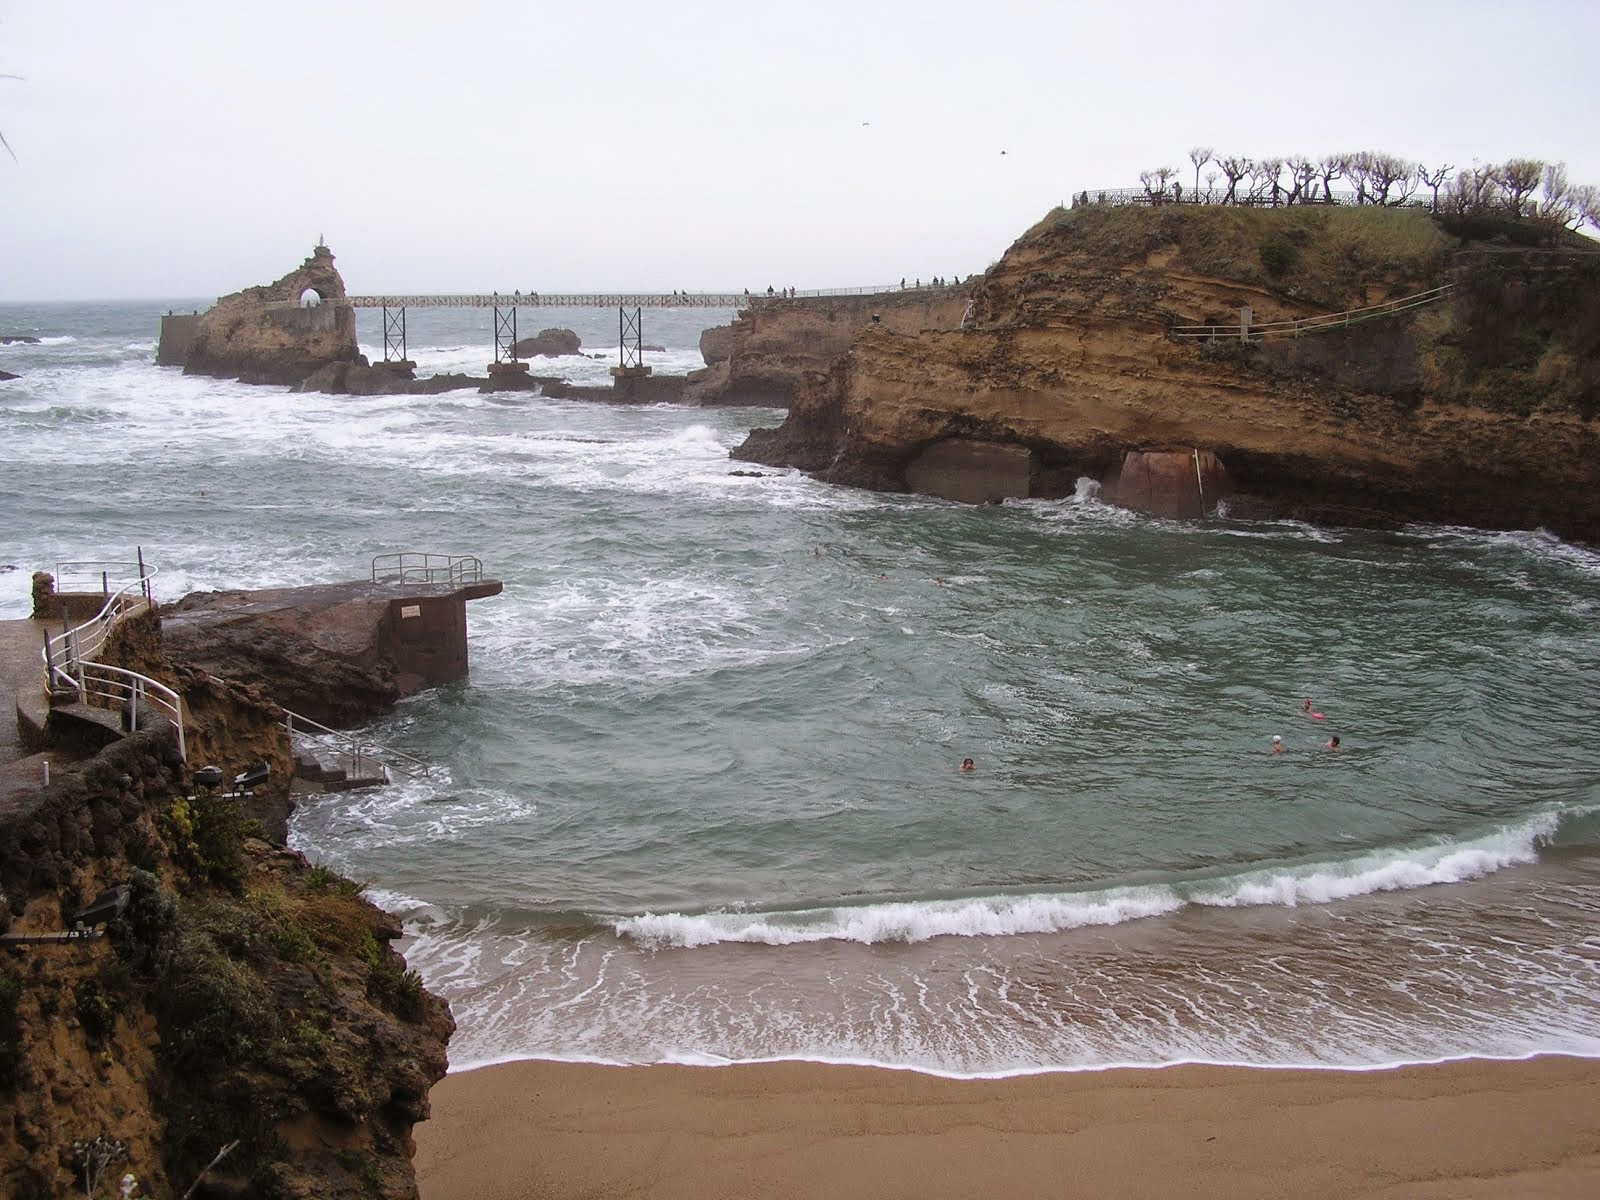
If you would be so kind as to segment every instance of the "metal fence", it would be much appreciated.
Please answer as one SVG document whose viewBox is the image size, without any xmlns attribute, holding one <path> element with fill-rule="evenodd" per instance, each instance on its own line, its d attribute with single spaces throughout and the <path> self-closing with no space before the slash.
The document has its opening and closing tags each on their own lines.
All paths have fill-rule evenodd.
<svg viewBox="0 0 1600 1200">
<path fill-rule="evenodd" d="M 372 581 L 378 582 L 410 584 L 421 583 L 463 584 L 481 582 L 483 578 L 483 567 L 480 559 L 470 555 L 450 555 L 407 551 L 376 555 L 372 560 Z"/>
<path fill-rule="evenodd" d="M 1145 189 L 1136 188 L 1075 192 L 1063 206 L 1111 206 L 1224 205 L 1232 207 L 1270 207 L 1339 206 L 1427 208 L 1429 202 L 1412 197 L 1379 205 L 1372 197 L 1345 190 L 1326 192 L 1320 186 L 1314 185 L 1291 200 L 1290 191 L 1280 186 L 1276 194 L 1235 193 L 1233 199 L 1228 200 L 1226 190 L 1209 189 L 1198 193 L 1185 186 L 1180 197 L 1169 191 L 1153 193 Z"/>
<path fill-rule="evenodd" d="M 1245 324 L 1172 326 L 1168 331 L 1172 337 L 1190 340 L 1222 340 L 1257 341 L 1288 337 L 1346 327 L 1369 320 L 1385 317 L 1427 305 L 1446 298 L 1454 289 L 1449 284 L 1366 308 L 1291 320 Z"/>
</svg>

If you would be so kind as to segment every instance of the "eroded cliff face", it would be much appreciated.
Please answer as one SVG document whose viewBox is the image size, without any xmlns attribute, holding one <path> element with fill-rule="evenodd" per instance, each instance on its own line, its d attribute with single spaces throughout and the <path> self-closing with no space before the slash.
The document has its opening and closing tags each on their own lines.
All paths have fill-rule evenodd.
<svg viewBox="0 0 1600 1200">
<path fill-rule="evenodd" d="M 786 407 L 793 402 L 805 373 L 827 370 L 861 333 L 875 329 L 914 335 L 925 331 L 958 329 L 965 307 L 966 293 L 957 287 L 927 287 L 880 295 L 785 299 L 758 299 L 729 326 L 705 333 L 700 340 L 708 371 L 691 376 L 692 390 L 686 398 L 701 404 Z"/>
<path fill-rule="evenodd" d="M 428 1089 L 446 1070 L 445 1045 L 453 1026 L 445 1004 L 426 993 L 391 947 L 400 924 L 364 900 L 356 887 L 258 838 L 230 798 L 189 797 L 171 738 L 162 730 L 126 737 L 0 813 L 0 930 L 19 935 L 68 929 L 72 914 L 108 886 L 127 885 L 130 899 L 100 940 L 10 948 L 0 960 L 0 1097 L 10 1110 L 0 1148 L 0 1194 L 22 1200 L 84 1194 L 88 1142 L 109 1151 L 95 1196 L 112 1195 L 123 1173 L 134 1174 L 143 1195 L 179 1196 L 223 1146 L 238 1143 L 206 1176 L 194 1195 L 415 1199 L 410 1127 L 428 1114 Z"/>
<path fill-rule="evenodd" d="M 245 382 L 294 385 L 329 363 L 365 363 L 356 341 L 354 311 L 340 302 L 347 294 L 328 247 L 319 244 L 301 266 L 269 285 L 253 287 L 225 296 L 198 318 L 182 361 L 185 372 L 241 379 Z M 319 296 L 321 303 L 302 305 L 301 297 L 309 291 Z"/>
<path fill-rule="evenodd" d="M 805 375 L 783 426 L 753 432 L 734 457 L 814 471 L 827 480 L 887 490 L 911 487 L 930 453 L 946 461 L 970 443 L 1020 447 L 1031 459 L 1006 495 L 1068 495 L 1079 475 L 1106 479 L 1131 451 L 1212 452 L 1238 487 L 1231 510 L 1357 524 L 1428 518 L 1497 528 L 1543 526 L 1569 537 L 1600 538 L 1600 430 L 1584 416 L 1594 407 L 1595 335 L 1583 314 L 1600 301 L 1599 255 L 1563 251 L 1461 256 L 1422 214 L 1389 210 L 1108 210 L 1061 213 L 1026 235 L 974 288 L 974 328 L 902 333 L 881 325 L 862 330 L 825 372 Z M 1459 281 L 1450 301 L 1288 343 L 1179 342 L 1166 334 L 1171 325 L 1234 322 L 1248 305 L 1257 324 L 1384 302 L 1449 281 Z M 1481 299 L 1484 292 L 1520 297 L 1519 316 L 1494 339 L 1481 333 L 1504 309 Z M 1499 371 L 1498 395 L 1521 398 L 1517 409 L 1460 402 L 1480 395 L 1485 371 Z M 1561 300 L 1529 298 L 1554 277 Z"/>
</svg>

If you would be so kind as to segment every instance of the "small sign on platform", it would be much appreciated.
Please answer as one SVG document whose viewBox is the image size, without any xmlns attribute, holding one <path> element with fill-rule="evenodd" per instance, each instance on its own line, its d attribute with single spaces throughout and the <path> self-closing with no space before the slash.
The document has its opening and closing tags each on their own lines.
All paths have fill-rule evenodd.
<svg viewBox="0 0 1600 1200">
<path fill-rule="evenodd" d="M 406 605 L 401 607 L 400 612 L 401 619 L 421 617 L 421 609 L 420 605 Z"/>
</svg>

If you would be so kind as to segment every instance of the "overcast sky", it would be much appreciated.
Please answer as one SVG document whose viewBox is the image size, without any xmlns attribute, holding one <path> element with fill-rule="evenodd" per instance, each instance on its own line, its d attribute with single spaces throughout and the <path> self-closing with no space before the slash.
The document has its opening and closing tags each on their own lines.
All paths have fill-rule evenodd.
<svg viewBox="0 0 1600 1200">
<path fill-rule="evenodd" d="M 0 155 L 0 299 L 207 297 L 271 279 L 294 267 L 324 235 L 352 292 L 836 287 L 981 271 L 1039 217 L 1074 191 L 1137 185 L 1141 168 L 1186 165 L 1191 145 L 1257 156 L 1373 149 L 1456 167 L 1518 155 L 1566 161 L 1573 181 L 1600 184 L 1600 95 L 1594 56 L 1600 43 L 1600 0 L 1401 0 L 1021 3 L 1010 0 L 732 0 L 562 0 L 206 0 L 190 3 L 0 0 L 0 74 L 0 129 L 16 156 Z"/>
</svg>

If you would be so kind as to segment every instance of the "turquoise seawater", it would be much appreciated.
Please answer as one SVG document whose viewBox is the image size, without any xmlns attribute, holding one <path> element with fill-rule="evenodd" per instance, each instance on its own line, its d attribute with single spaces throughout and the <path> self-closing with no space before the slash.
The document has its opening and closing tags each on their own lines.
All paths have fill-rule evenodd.
<svg viewBox="0 0 1600 1200">
<path fill-rule="evenodd" d="M 0 347 L 0 447 L 0 616 L 26 612 L 28 572 L 64 559 L 130 558 L 135 544 L 158 566 L 157 595 L 363 577 L 374 554 L 403 549 L 478 554 L 506 591 L 468 606 L 472 680 L 404 702 L 376 734 L 436 764 L 429 779 L 313 800 L 294 818 L 294 844 L 359 879 L 408 922 L 407 957 L 455 1006 L 454 1066 L 532 1055 L 626 1061 L 817 1058 L 976 1074 L 1180 1060 L 1353 1066 L 1464 1055 L 1600 1054 L 1600 754 L 1600 553 L 1546 535 L 1421 526 L 1390 533 L 1242 521 L 1162 522 L 1106 508 L 1086 480 L 1072 500 L 975 507 L 834 488 L 785 470 L 734 476 L 727 450 L 781 412 L 588 405 L 529 396 L 321 397 L 186 377 L 150 365 L 161 304 L 0 306 L 0 332 L 42 335 L 44 345 Z M 425 370 L 482 369 L 491 339 L 486 314 L 412 314 L 411 348 Z M 565 324 L 605 359 L 560 359 L 558 373 L 599 382 L 615 357 L 616 317 L 603 311 L 523 313 L 525 329 Z M 731 313 L 645 313 L 657 371 L 694 368 L 699 329 Z"/>
</svg>

